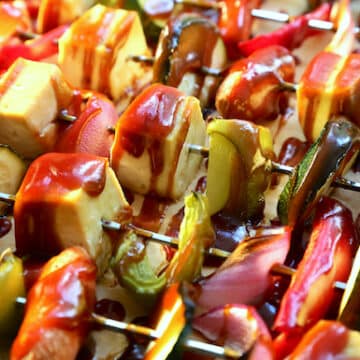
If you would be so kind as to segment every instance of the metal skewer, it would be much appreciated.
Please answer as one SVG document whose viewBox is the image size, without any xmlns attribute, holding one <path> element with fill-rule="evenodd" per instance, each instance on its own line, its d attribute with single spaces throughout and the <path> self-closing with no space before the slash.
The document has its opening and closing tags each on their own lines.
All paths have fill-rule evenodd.
<svg viewBox="0 0 360 360">
<path fill-rule="evenodd" d="M 332 186 L 341 188 L 357 192 L 360 192 L 360 183 L 341 177 L 339 177 L 333 181 Z M 272 161 L 271 164 L 271 171 L 275 173 L 279 173 L 289 175 L 293 174 L 293 167 L 285 165 Z M 209 149 L 205 147 L 197 145 L 188 144 L 189 151 L 195 153 L 199 154 L 205 157 L 209 155 Z"/>
<path fill-rule="evenodd" d="M 156 340 L 160 339 L 162 334 L 158 331 L 149 327 L 134 324 L 111 319 L 93 312 L 91 314 L 91 321 L 105 329 L 120 333 L 130 333 L 144 336 L 152 340 Z M 244 354 L 227 347 L 223 347 L 192 339 L 186 339 L 183 346 L 189 351 L 201 353 L 206 355 L 219 357 L 227 359 L 240 359 Z M 23 306 L 26 305 L 27 301 L 25 297 L 16 297 L 16 303 Z"/>
<path fill-rule="evenodd" d="M 174 247 L 178 247 L 179 241 L 177 238 L 172 237 L 147 230 L 143 229 L 131 224 L 122 224 L 115 221 L 102 219 L 101 223 L 104 229 L 115 231 L 120 231 L 130 229 L 134 231 L 137 235 L 142 236 L 148 239 L 156 242 Z M 284 231 L 284 227 L 274 228 L 264 229 L 260 232 L 256 229 L 247 229 L 248 234 L 247 238 L 251 238 L 253 239 L 259 237 L 281 235 Z M 281 264 L 277 264 L 272 267 L 271 272 L 275 274 L 290 276 L 295 274 L 296 270 Z M 230 256 L 230 252 L 217 248 L 206 248 L 206 254 L 225 259 Z M 12 195 L 4 193 L 0 193 L 0 201 L 3 201 L 12 203 L 16 201 L 16 195 Z M 334 287 L 341 289 L 345 289 L 346 284 L 338 281 L 334 283 Z M 108 323 L 110 327 L 111 323 Z"/>
</svg>

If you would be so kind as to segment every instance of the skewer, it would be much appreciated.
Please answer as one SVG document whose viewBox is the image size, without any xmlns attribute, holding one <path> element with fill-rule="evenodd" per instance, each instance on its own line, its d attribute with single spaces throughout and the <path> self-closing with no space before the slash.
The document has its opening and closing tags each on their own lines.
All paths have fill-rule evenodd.
<svg viewBox="0 0 360 360">
<path fill-rule="evenodd" d="M 251 12 L 252 17 L 262 20 L 265 20 L 282 23 L 290 23 L 297 16 L 292 16 L 286 13 L 272 10 L 262 9 L 252 9 Z M 196 6 L 207 9 L 212 9 L 220 11 L 222 10 L 222 6 L 221 2 L 216 2 L 216 3 L 205 0 L 174 0 L 174 4 L 184 4 Z M 330 21 L 314 19 L 310 19 L 307 25 L 311 28 L 318 30 L 331 31 L 336 31 L 334 24 Z M 355 36 L 360 34 L 360 28 L 355 26 L 354 31 Z"/>
<path fill-rule="evenodd" d="M 111 319 L 93 312 L 91 314 L 91 321 L 96 324 L 108 330 L 120 333 L 130 333 L 147 337 L 150 340 L 157 340 L 161 338 L 161 334 L 156 330 L 149 327 L 134 324 Z M 186 339 L 184 342 L 184 346 L 187 350 L 211 356 L 221 357 L 227 359 L 240 359 L 244 354 L 227 347 L 223 347 L 192 339 Z M 22 297 L 16 297 L 16 304 L 24 306 L 26 303 L 26 298 Z"/>
<path fill-rule="evenodd" d="M 66 121 L 67 122 L 72 123 L 77 120 L 77 117 L 69 114 L 67 109 L 63 109 L 59 111 L 57 118 L 62 121 Z"/>
<path fill-rule="evenodd" d="M 129 229 L 133 230 L 137 235 L 142 236 L 150 240 L 173 247 L 178 247 L 179 242 L 177 238 L 172 237 L 147 230 L 143 229 L 131 224 L 122 224 L 115 221 L 102 219 L 101 223 L 104 229 L 115 231 L 119 231 Z M 283 233 L 283 227 L 264 229 L 260 232 L 255 228 L 247 228 L 248 237 L 253 239 L 258 237 L 280 235 Z M 296 270 L 282 264 L 277 264 L 272 267 L 271 272 L 278 275 L 292 276 L 295 274 Z M 206 254 L 225 259 L 230 256 L 230 252 L 217 248 L 206 248 Z M 4 193 L 0 193 L 0 201 L 11 203 L 15 202 L 17 196 Z M 345 289 L 346 284 L 338 281 L 334 283 L 334 287 L 342 290 Z"/>
<path fill-rule="evenodd" d="M 176 238 L 154 232 L 144 229 L 138 227 L 132 224 L 122 224 L 118 222 L 110 220 L 102 219 L 101 222 L 103 228 L 112 231 L 133 230 L 137 235 L 142 236 L 150 240 L 166 245 L 177 248 L 180 241 Z M 275 228 L 263 229 L 260 233 L 258 228 L 246 228 L 249 237 L 254 238 L 264 236 L 278 235 L 283 233 L 283 227 Z M 208 248 L 206 251 L 207 254 L 221 258 L 227 258 L 231 253 L 218 248 Z M 0 200 L 11 204 L 16 201 L 16 195 L 8 194 L 0 192 Z"/>
<path fill-rule="evenodd" d="M 338 177 L 340 178 L 335 179 L 332 186 L 341 188 L 357 192 L 360 192 L 360 183 L 342 177 Z M 292 167 L 285 165 L 272 161 L 271 164 L 271 171 L 275 173 L 279 173 L 287 175 L 291 175 L 294 169 Z M 209 149 L 205 147 L 198 145 L 188 144 L 189 151 L 195 153 L 199 154 L 205 157 L 209 155 Z"/>
</svg>

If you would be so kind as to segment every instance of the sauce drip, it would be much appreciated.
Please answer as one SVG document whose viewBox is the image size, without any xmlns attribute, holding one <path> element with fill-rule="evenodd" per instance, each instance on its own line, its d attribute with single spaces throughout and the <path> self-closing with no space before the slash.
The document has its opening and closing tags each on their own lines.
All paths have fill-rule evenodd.
<svg viewBox="0 0 360 360">
<path fill-rule="evenodd" d="M 126 313 L 124 306 L 118 301 L 114 300 L 106 299 L 102 299 L 98 301 L 97 301 L 95 305 L 95 312 L 100 315 L 119 321 L 123 321 L 125 317 Z"/>
<path fill-rule="evenodd" d="M 12 225 L 11 221 L 8 217 L 2 216 L 0 218 L 0 237 L 2 237 L 6 235 L 11 229 Z"/>
<path fill-rule="evenodd" d="M 107 160 L 88 154 L 71 154 L 49 153 L 36 159 L 30 166 L 18 192 L 14 208 L 14 215 L 16 222 L 22 226 L 15 226 L 16 249 L 21 255 L 34 252 L 34 244 L 36 244 L 36 251 L 40 254 L 54 254 L 60 251 L 62 247 L 58 234 L 59 229 L 56 229 L 56 211 L 64 196 L 68 195 L 72 191 L 83 189 L 90 196 L 98 196 L 105 187 Z"/>
<path fill-rule="evenodd" d="M 161 225 L 164 218 L 165 212 L 169 204 L 169 201 L 160 199 L 152 196 L 145 196 L 140 212 L 137 216 L 134 216 L 133 221 L 134 225 L 156 232 L 158 231 Z"/>
<path fill-rule="evenodd" d="M 291 166 L 296 166 L 303 158 L 305 154 L 308 150 L 311 144 L 309 142 L 305 142 L 293 137 L 289 137 L 283 144 L 279 155 L 278 160 L 281 164 L 285 164 Z"/>
<path fill-rule="evenodd" d="M 221 212 L 213 215 L 211 219 L 213 224 L 216 235 L 215 245 L 214 246 L 221 249 L 232 252 L 240 242 L 242 242 L 248 235 L 247 229 L 245 224 L 241 223 L 237 218 L 229 216 Z"/>
<path fill-rule="evenodd" d="M 178 108 L 183 102 L 185 97 L 183 93 L 176 89 L 159 84 L 156 84 L 144 90 L 131 104 L 128 108 L 121 116 L 117 124 L 116 134 L 112 151 L 112 159 L 113 167 L 117 168 L 124 152 L 128 153 L 134 157 L 139 158 L 147 150 L 150 160 L 150 167 L 151 171 L 150 188 L 151 191 L 155 190 L 156 181 L 158 177 L 163 171 L 165 159 L 164 148 L 164 142 L 166 138 L 173 130 L 175 126 L 176 115 Z M 188 126 L 188 121 L 184 123 Z M 183 135 L 182 128 L 180 133 Z M 187 127 L 184 124 L 183 128 Z"/>
<path fill-rule="evenodd" d="M 159 39 L 162 50 L 154 65 L 154 80 L 164 82 L 169 85 L 175 87 L 179 85 L 185 73 L 199 71 L 202 66 L 211 67 L 213 51 L 216 45 L 219 35 L 216 29 L 211 22 L 204 18 L 197 16 L 190 15 L 185 13 L 180 15 L 168 23 L 168 30 L 165 35 Z"/>
</svg>

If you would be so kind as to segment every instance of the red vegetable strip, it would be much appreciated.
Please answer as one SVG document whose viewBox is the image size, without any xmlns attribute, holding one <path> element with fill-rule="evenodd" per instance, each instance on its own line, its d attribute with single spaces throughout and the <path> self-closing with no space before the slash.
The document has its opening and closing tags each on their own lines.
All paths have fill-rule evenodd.
<svg viewBox="0 0 360 360">
<path fill-rule="evenodd" d="M 309 20 L 313 19 L 320 20 L 328 20 L 330 15 L 331 5 L 327 3 L 325 3 L 312 12 L 303 15 L 296 18 L 288 24 L 273 32 L 258 36 L 248 41 L 243 41 L 238 43 L 238 48 L 243 56 L 248 56 L 255 51 L 271 45 L 279 45 L 285 47 L 290 50 L 292 50 L 300 46 L 305 39 L 311 36 L 317 35 L 320 31 L 310 27 L 308 25 Z"/>
<path fill-rule="evenodd" d="M 305 360 L 310 359 L 314 360 L 321 359 L 330 359 L 353 360 L 357 359 L 360 351 L 360 337 L 359 333 L 353 331 L 349 331 L 346 327 L 339 322 L 322 320 L 307 332 L 295 350 L 287 359 L 292 360 Z"/>
<path fill-rule="evenodd" d="M 17 58 L 22 57 L 30 60 L 39 61 L 47 58 L 54 55 L 58 52 L 58 48 L 57 41 L 59 38 L 65 31 L 68 27 L 67 25 L 63 25 L 39 37 L 34 40 L 23 43 L 15 40 L 8 43 L 0 47 L 0 72 L 6 71 Z"/>
<path fill-rule="evenodd" d="M 335 295 L 335 290 L 333 284 L 337 281 L 346 281 L 350 273 L 356 240 L 356 235 L 351 212 L 337 201 L 329 198 L 323 198 L 319 204 L 315 216 L 313 228 L 308 246 L 289 287 L 282 300 L 274 326 L 275 330 L 286 332 L 295 332 L 300 328 L 312 325 L 326 314 Z"/>
<path fill-rule="evenodd" d="M 38 280 L 29 293 L 24 320 L 11 349 L 11 360 L 28 358 L 39 359 L 60 359 L 69 360 L 74 359 L 89 329 L 89 320 L 95 304 L 96 266 L 84 249 L 79 247 L 73 247 L 65 250 L 48 262 L 44 267 Z"/>
<path fill-rule="evenodd" d="M 253 19 L 251 12 L 252 10 L 261 6 L 262 0 L 221 0 L 221 14 L 218 25 L 220 30 L 221 35 L 227 47 L 229 57 L 234 59 L 239 57 L 237 46 L 238 41 L 244 41 L 250 38 Z"/>
<path fill-rule="evenodd" d="M 195 318 L 192 324 L 193 328 L 198 331 L 210 341 L 222 346 L 226 346 L 240 352 L 248 352 L 257 342 L 261 338 L 265 341 L 271 343 L 271 338 L 269 330 L 255 308 L 251 306 L 235 304 L 228 304 L 224 306 L 216 308 Z"/>
<path fill-rule="evenodd" d="M 250 305 L 258 304 L 262 302 L 266 293 L 271 285 L 270 269 L 276 264 L 283 263 L 287 255 L 289 249 L 291 229 L 285 228 L 284 233 L 280 235 L 249 239 L 239 244 L 238 246 L 214 274 L 200 283 L 201 287 L 201 293 L 198 299 L 198 304 L 205 309 L 209 309 L 231 303 L 236 303 Z"/>
</svg>

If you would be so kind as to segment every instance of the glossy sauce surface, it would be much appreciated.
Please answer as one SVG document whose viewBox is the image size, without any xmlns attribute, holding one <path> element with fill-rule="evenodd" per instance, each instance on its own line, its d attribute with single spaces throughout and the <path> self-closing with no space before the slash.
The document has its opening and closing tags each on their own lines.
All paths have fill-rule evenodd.
<svg viewBox="0 0 360 360">
<path fill-rule="evenodd" d="M 89 319 L 95 303 L 95 293 L 96 267 L 85 251 L 78 247 L 76 248 L 70 248 L 66 250 L 46 264 L 39 279 L 28 295 L 26 311 L 24 320 L 17 337 L 12 347 L 12 355 L 15 358 L 20 358 L 32 351 L 36 351 L 37 345 L 39 341 L 46 343 L 46 339 L 41 337 L 45 329 L 51 332 L 53 328 L 64 331 L 63 336 L 68 336 L 75 339 L 80 338 L 84 339 L 89 329 Z M 66 353 L 67 349 L 60 348 L 56 351 Z M 61 339 L 59 344 L 53 346 L 61 346 Z"/>
<path fill-rule="evenodd" d="M 135 157 L 141 157 L 146 150 L 150 156 L 151 177 L 151 183 L 150 187 L 152 190 L 157 178 L 163 170 L 165 158 L 163 147 L 166 137 L 171 133 L 175 126 L 176 114 L 179 106 L 184 100 L 184 94 L 177 89 L 159 84 L 155 84 L 146 89 L 135 99 L 124 113 L 120 117 L 116 127 L 116 133 L 114 143 L 111 151 L 112 159 L 112 166 L 117 169 L 123 153 L 126 152 Z M 189 123 L 185 120 L 185 124 Z M 174 177 L 172 172 L 171 177 Z"/>
<path fill-rule="evenodd" d="M 58 238 L 56 226 L 56 211 L 64 196 L 68 195 L 72 191 L 81 189 L 91 196 L 99 196 L 105 187 L 107 160 L 90 154 L 71 154 L 49 153 L 36 159 L 30 166 L 18 192 L 14 208 L 15 225 L 15 234 L 17 251 L 22 255 L 36 251 L 44 255 L 55 254 L 62 249 L 61 243 Z"/>
<path fill-rule="evenodd" d="M 159 40 L 160 45 L 157 46 L 162 48 L 162 52 L 157 58 L 154 65 L 154 77 L 155 81 L 159 81 L 175 87 L 179 85 L 185 73 L 199 71 L 202 66 L 211 67 L 213 51 L 218 39 L 219 35 L 214 26 L 207 19 L 188 14 L 182 14 L 168 23 L 168 29 Z"/>
</svg>

